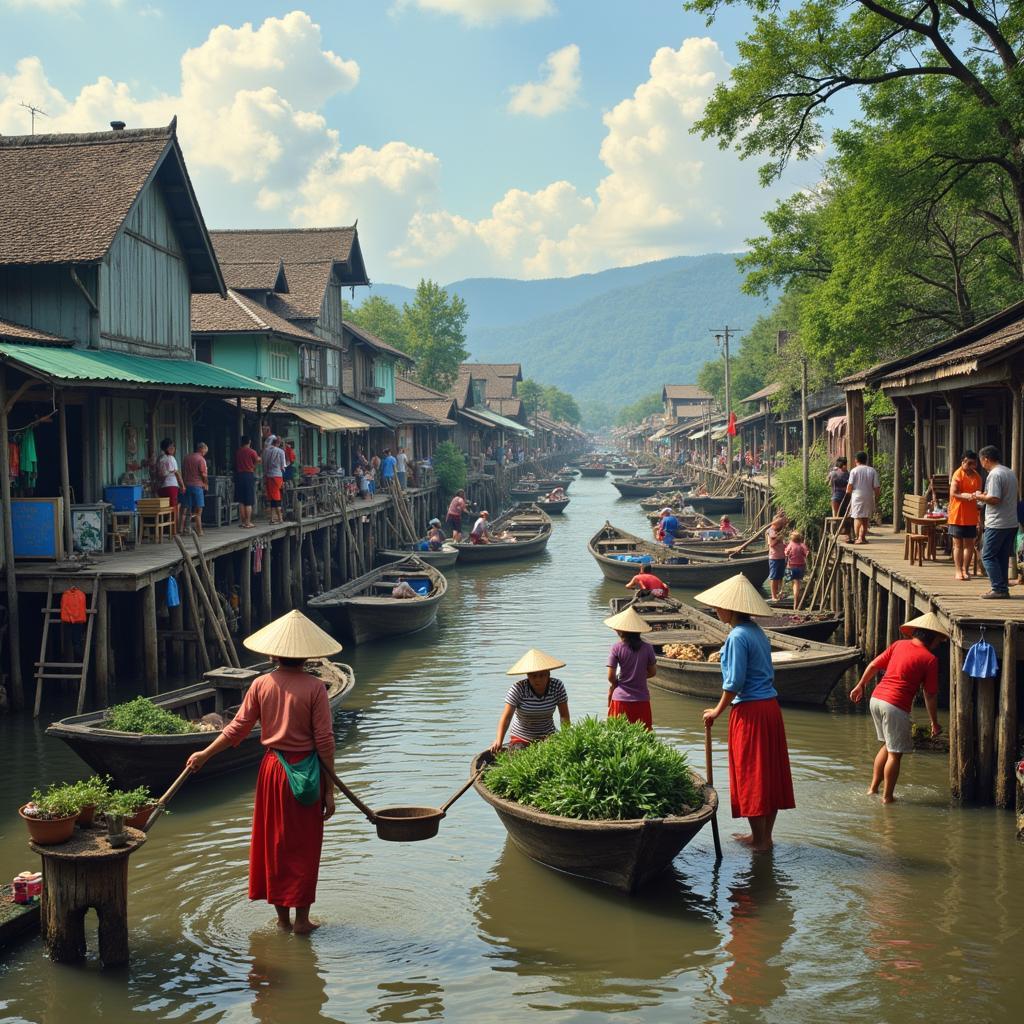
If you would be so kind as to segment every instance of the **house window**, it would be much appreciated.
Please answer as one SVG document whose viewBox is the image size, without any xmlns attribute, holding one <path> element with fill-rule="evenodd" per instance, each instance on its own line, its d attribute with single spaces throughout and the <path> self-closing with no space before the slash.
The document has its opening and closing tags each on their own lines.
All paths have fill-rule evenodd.
<svg viewBox="0 0 1024 1024">
<path fill-rule="evenodd" d="M 288 365 L 288 357 L 289 351 L 287 346 L 279 343 L 272 343 L 270 347 L 270 378 L 274 380 L 285 381 L 289 380 Z"/>
<path fill-rule="evenodd" d="M 364 374 L 363 387 L 366 389 L 373 389 L 375 386 L 375 361 L 372 359 L 366 359 L 363 364 Z"/>
<path fill-rule="evenodd" d="M 326 383 L 328 387 L 338 387 L 340 382 L 340 354 L 338 350 L 333 348 L 326 348 Z"/>
<path fill-rule="evenodd" d="M 321 356 L 319 348 L 311 346 L 303 346 L 301 350 L 301 376 L 304 380 L 316 382 L 321 380 L 320 365 Z"/>
</svg>

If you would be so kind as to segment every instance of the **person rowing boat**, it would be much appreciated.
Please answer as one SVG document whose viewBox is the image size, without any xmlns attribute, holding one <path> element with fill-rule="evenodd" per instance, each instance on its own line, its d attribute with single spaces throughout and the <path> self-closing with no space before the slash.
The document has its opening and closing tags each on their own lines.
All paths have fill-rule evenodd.
<svg viewBox="0 0 1024 1024">
<path fill-rule="evenodd" d="M 331 656 L 343 650 L 340 644 L 295 609 L 244 640 L 247 649 L 274 658 L 278 667 L 252 682 L 235 717 L 207 747 L 187 758 L 186 767 L 198 773 L 210 758 L 241 742 L 259 721 L 261 726 L 260 743 L 266 748 L 257 779 L 249 854 L 249 900 L 264 900 L 276 907 L 278 927 L 304 935 L 320 926 L 308 916 L 315 898 L 325 821 L 336 812 L 332 787 L 321 779 L 320 759 L 333 766 L 335 749 L 331 711 L 323 680 L 304 671 L 306 659 Z"/>
</svg>

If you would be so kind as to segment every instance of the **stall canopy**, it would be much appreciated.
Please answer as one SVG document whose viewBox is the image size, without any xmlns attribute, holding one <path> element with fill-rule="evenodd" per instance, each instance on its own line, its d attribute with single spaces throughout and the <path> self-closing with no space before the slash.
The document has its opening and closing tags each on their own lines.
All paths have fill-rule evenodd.
<svg viewBox="0 0 1024 1024">
<path fill-rule="evenodd" d="M 3 343 L 0 347 L 0 361 L 35 377 L 57 386 L 99 386 L 111 388 L 168 387 L 181 391 L 204 392 L 235 395 L 274 396 L 286 395 L 285 391 L 223 368 L 186 359 L 170 359 L 131 355 L 120 352 L 88 350 L 64 347 Z"/>
<path fill-rule="evenodd" d="M 471 409 L 462 411 L 471 413 L 490 425 L 514 433 L 526 436 L 533 436 L 533 430 L 490 410 L 475 405 Z"/>
<path fill-rule="evenodd" d="M 305 423 L 318 429 L 322 432 L 356 431 L 365 432 L 368 428 L 368 424 L 353 417 L 331 410 L 319 408 L 287 405 L 279 402 L 277 410 L 282 413 L 291 415 Z"/>
</svg>

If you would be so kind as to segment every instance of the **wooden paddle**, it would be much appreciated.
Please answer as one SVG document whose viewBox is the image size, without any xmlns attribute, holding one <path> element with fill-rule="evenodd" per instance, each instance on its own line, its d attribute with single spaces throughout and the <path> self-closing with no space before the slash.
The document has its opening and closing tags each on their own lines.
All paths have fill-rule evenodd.
<svg viewBox="0 0 1024 1024">
<path fill-rule="evenodd" d="M 334 784 L 366 817 L 372 823 L 376 823 L 377 819 L 375 812 L 362 801 L 340 778 L 321 756 L 320 761 L 321 767 Z"/>
<path fill-rule="evenodd" d="M 705 727 L 705 747 L 707 784 L 713 787 L 712 743 L 711 732 L 711 724 L 707 723 Z M 713 838 L 716 856 L 716 862 L 721 861 L 723 857 L 718 825 L 716 808 L 712 821 Z"/>
<path fill-rule="evenodd" d="M 741 553 L 749 546 L 761 537 L 770 527 L 772 523 L 768 523 L 742 544 L 736 547 L 729 549 L 726 553 L 729 559 Z"/>
<path fill-rule="evenodd" d="M 176 793 L 192 773 L 190 768 L 185 768 L 168 789 L 160 798 L 142 828 L 143 832 L 147 833 L 153 826 L 166 809 L 166 804 Z"/>
</svg>

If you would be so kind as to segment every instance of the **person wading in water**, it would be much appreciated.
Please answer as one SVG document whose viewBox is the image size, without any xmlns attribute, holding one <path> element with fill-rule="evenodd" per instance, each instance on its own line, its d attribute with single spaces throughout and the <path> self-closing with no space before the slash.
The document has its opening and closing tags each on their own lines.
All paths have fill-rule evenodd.
<svg viewBox="0 0 1024 1024">
<path fill-rule="evenodd" d="M 342 646 L 298 611 L 291 611 L 243 641 L 249 650 L 272 657 L 277 663 L 275 670 L 253 681 L 236 716 L 206 748 L 190 756 L 185 765 L 195 773 L 212 757 L 232 746 L 237 746 L 259 721 L 261 728 L 260 742 L 266 749 L 258 774 L 253 814 L 249 867 L 249 900 L 265 900 L 276 907 L 278 927 L 307 935 L 320 925 L 308 916 L 315 898 L 325 821 L 336 812 L 331 782 L 321 777 L 320 759 L 333 766 L 335 748 L 330 707 L 323 680 L 304 671 L 306 660 L 340 653 Z"/>
</svg>

